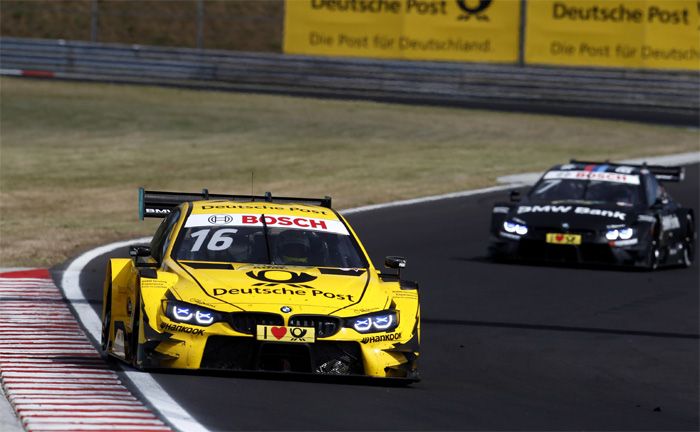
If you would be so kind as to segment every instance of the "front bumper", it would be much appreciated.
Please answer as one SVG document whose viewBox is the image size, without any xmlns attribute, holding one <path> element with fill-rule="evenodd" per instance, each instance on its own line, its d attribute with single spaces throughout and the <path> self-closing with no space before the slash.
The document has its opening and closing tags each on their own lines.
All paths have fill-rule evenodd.
<svg viewBox="0 0 700 432">
<path fill-rule="evenodd" d="M 200 327 L 175 323 L 160 313 L 154 321 L 155 326 L 148 325 L 144 335 L 146 340 L 140 346 L 144 368 L 203 369 L 305 373 L 328 375 L 366 376 L 385 378 L 401 378 L 417 381 L 418 342 L 415 336 L 401 331 L 401 327 L 390 333 L 377 333 L 369 336 L 385 335 L 377 338 L 360 335 L 350 329 L 344 328 L 332 337 L 318 339 L 312 343 L 292 343 L 261 341 L 250 335 L 235 332 L 225 323 L 216 323 L 208 327 Z"/>
<path fill-rule="evenodd" d="M 629 265 L 633 266 L 644 265 L 647 250 L 642 242 L 638 240 L 612 242 L 599 238 L 588 238 L 584 236 L 581 245 L 573 245 L 551 244 L 546 242 L 544 236 L 532 236 L 526 235 L 521 238 L 505 237 L 500 234 L 496 236 L 492 236 L 490 249 L 492 256 L 499 258 L 565 263 L 613 265 Z"/>
</svg>

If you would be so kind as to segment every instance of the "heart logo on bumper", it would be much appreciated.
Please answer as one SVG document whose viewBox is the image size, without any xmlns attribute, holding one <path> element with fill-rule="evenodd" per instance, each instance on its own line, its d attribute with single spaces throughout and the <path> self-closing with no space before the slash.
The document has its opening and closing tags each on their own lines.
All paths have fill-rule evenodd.
<svg viewBox="0 0 700 432">
<path fill-rule="evenodd" d="M 271 330 L 272 335 L 279 340 L 280 339 L 284 337 L 287 332 L 287 328 L 285 327 L 272 327 Z"/>
</svg>

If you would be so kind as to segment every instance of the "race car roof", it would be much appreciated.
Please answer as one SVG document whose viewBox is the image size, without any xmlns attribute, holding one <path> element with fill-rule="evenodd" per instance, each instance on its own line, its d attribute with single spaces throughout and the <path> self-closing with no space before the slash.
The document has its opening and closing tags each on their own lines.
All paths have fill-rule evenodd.
<svg viewBox="0 0 700 432">
<path fill-rule="evenodd" d="M 563 164 L 552 167 L 550 171 L 556 170 L 557 171 L 574 171 L 597 172 L 620 173 L 638 175 L 643 174 L 643 167 L 635 165 L 624 165 L 604 163 L 575 162 L 573 163 Z"/>
<path fill-rule="evenodd" d="M 639 175 L 652 174 L 660 181 L 667 181 L 678 182 L 684 180 L 685 171 L 683 167 L 673 167 L 654 165 L 623 164 L 623 163 L 602 162 L 582 161 L 572 160 L 567 164 L 557 165 L 548 171 L 577 171 L 593 173 L 611 173 L 623 175 Z"/>
</svg>

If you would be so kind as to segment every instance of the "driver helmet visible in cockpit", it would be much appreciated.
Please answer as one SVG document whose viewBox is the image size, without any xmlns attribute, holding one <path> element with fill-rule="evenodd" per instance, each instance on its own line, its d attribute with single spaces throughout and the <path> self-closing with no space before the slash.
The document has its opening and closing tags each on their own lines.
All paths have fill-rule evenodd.
<svg viewBox="0 0 700 432">
<path fill-rule="evenodd" d="M 280 233 L 277 237 L 276 242 L 276 254 L 281 264 L 290 265 L 308 265 L 311 251 L 311 242 L 307 234 L 303 230 L 290 229 Z"/>
</svg>

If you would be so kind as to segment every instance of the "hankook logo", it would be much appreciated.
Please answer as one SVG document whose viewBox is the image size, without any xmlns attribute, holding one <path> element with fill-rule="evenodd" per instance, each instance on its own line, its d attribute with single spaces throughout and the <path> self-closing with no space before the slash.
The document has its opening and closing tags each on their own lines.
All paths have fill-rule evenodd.
<svg viewBox="0 0 700 432">
<path fill-rule="evenodd" d="M 459 7 L 464 13 L 458 17 L 458 20 L 469 20 L 472 16 L 481 21 L 489 21 L 489 17 L 482 13 L 492 4 L 492 0 L 456 0 Z"/>
</svg>

